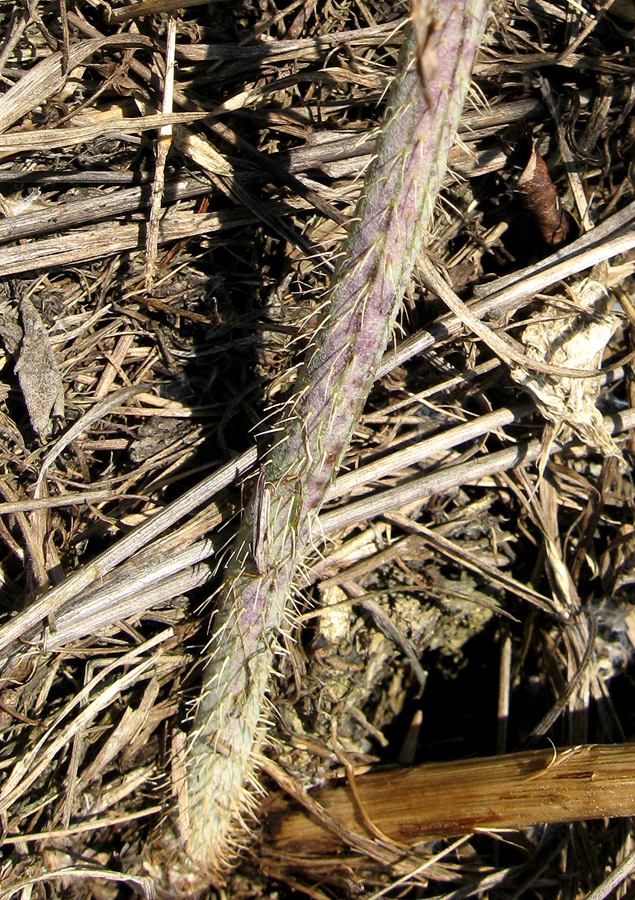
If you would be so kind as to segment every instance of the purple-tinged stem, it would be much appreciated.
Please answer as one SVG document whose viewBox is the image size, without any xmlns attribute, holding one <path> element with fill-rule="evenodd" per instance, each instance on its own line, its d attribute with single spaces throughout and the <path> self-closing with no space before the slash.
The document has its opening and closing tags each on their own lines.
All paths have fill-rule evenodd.
<svg viewBox="0 0 635 900">
<path fill-rule="evenodd" d="M 183 836 L 189 855 L 204 873 L 221 871 L 240 842 L 241 829 L 254 798 L 247 785 L 255 782 L 253 755 L 262 733 L 262 713 L 279 633 L 291 617 L 291 599 L 296 568 L 309 547 L 318 539 L 317 515 L 358 422 L 395 323 L 444 175 L 488 11 L 488 0 L 440 0 L 427 4 L 417 23 L 417 41 L 408 30 L 388 102 L 375 159 L 367 175 L 346 248 L 331 282 L 329 304 L 299 374 L 293 396 L 280 413 L 272 447 L 264 462 L 220 590 L 188 760 L 189 833 Z"/>
</svg>

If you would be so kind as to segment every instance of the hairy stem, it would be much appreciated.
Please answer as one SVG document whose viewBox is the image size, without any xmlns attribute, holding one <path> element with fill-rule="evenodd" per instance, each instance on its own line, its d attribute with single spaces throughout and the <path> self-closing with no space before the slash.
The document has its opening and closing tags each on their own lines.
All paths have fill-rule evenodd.
<svg viewBox="0 0 635 900">
<path fill-rule="evenodd" d="M 388 102 L 375 159 L 367 176 L 347 245 L 331 283 L 329 302 L 299 375 L 293 397 L 282 410 L 274 434 L 274 444 L 262 466 L 254 493 L 243 519 L 218 601 L 188 762 L 189 833 L 184 836 L 188 854 L 205 871 L 220 871 L 240 840 L 241 825 L 250 805 L 249 780 L 254 781 L 253 751 L 259 739 L 264 702 L 279 632 L 289 618 L 292 584 L 297 565 L 316 538 L 317 515 L 359 419 L 390 336 L 443 179 L 487 13 L 488 0 L 439 0 L 427 3 L 417 21 L 417 36 L 407 33 Z"/>
</svg>

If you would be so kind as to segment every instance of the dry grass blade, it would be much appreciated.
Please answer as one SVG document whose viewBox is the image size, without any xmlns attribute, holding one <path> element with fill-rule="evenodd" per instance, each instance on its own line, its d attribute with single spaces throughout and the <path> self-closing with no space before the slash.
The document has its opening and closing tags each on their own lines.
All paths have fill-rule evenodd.
<svg viewBox="0 0 635 900">
<path fill-rule="evenodd" d="M 113 191 L 101 196 L 67 202 L 57 205 L 52 210 L 46 209 L 30 212 L 24 212 L 7 219 L 0 221 L 0 242 L 5 243 L 23 238 L 74 227 L 102 220 L 110 220 L 119 215 L 137 211 L 149 205 L 151 201 L 151 185 Z M 168 202 L 174 202 L 211 193 L 212 187 L 196 179 L 167 184 L 165 195 Z"/>
<path fill-rule="evenodd" d="M 182 113 L 163 112 L 129 119 L 123 118 L 101 124 L 78 126 L 62 129 L 43 129 L 33 133 L 11 133 L 0 136 L 0 153 L 7 155 L 19 152 L 24 152 L 25 148 L 33 152 L 76 146 L 96 140 L 116 139 L 160 128 L 165 128 L 175 125 L 199 121 L 205 117 L 205 113 Z"/>
<path fill-rule="evenodd" d="M 146 247 L 145 291 L 151 292 L 154 282 L 158 241 L 159 223 L 165 183 L 165 168 L 168 154 L 172 140 L 172 127 L 168 125 L 162 125 L 159 131 L 156 153 L 155 168 Z M 162 109 L 163 115 L 171 115 L 173 107 L 173 101 L 176 35 L 176 20 L 171 16 L 168 21 L 165 60 L 165 78 Z"/>
<path fill-rule="evenodd" d="M 603 900 L 624 882 L 628 878 L 632 876 L 635 865 L 635 852 L 633 852 L 622 861 L 596 889 L 587 894 L 584 900 Z"/>
<path fill-rule="evenodd" d="M 140 2 L 130 4 L 128 7 L 121 9 L 110 9 L 108 13 L 108 18 L 110 22 L 118 23 L 127 21 L 133 18 L 160 13 L 171 12 L 178 8 L 188 8 L 194 6 L 201 6 L 206 0 L 184 0 L 179 4 L 174 0 L 140 0 Z"/>
<path fill-rule="evenodd" d="M 59 238 L 45 239 L 4 250 L 0 264 L 0 277 L 44 269 L 49 270 L 60 267 L 68 267 L 84 262 L 143 247 L 145 238 L 145 226 L 138 224 L 107 226 Z M 158 238 L 159 243 L 163 244 L 221 231 L 227 228 L 235 228 L 253 223 L 257 217 L 246 209 L 226 210 L 220 213 L 174 213 L 168 220 L 161 223 Z"/>
<path fill-rule="evenodd" d="M 580 243 L 587 248 L 578 253 L 570 252 L 573 246 L 566 248 L 567 253 L 559 252 L 550 257 L 553 262 L 548 266 L 548 260 L 531 267 L 531 271 L 505 280 L 505 284 L 499 288 L 497 283 L 487 287 L 484 298 L 475 300 L 470 312 L 475 316 L 481 317 L 509 312 L 515 310 L 530 298 L 559 281 L 574 275 L 621 254 L 626 253 L 635 247 L 635 235 L 629 231 L 610 240 L 601 240 L 606 232 L 596 235 L 599 240 L 596 246 L 588 247 L 588 240 Z M 446 315 L 421 335 L 414 335 L 403 342 L 397 351 L 393 351 L 383 362 L 379 374 L 385 374 L 415 355 L 432 347 L 441 339 L 457 335 L 462 324 L 461 318 Z M 624 217 L 620 215 L 618 219 L 618 231 L 624 227 Z M 631 222 L 635 211 L 629 209 L 627 219 Z"/>
<path fill-rule="evenodd" d="M 172 637 L 172 631 L 168 630 L 122 657 L 101 672 L 73 698 L 59 714 L 55 725 L 61 722 L 83 702 L 87 701 L 95 687 L 113 670 L 131 665 L 127 672 L 113 681 L 92 700 L 86 704 L 73 720 L 57 733 L 52 729 L 41 736 L 21 759 L 0 789 L 0 810 L 4 813 L 23 796 L 49 766 L 56 755 L 64 749 L 75 735 L 87 727 L 101 709 L 107 708 L 115 697 L 128 686 L 149 675 L 159 664 L 161 659 L 151 656 L 133 665 L 138 657 L 152 650 Z"/>
<path fill-rule="evenodd" d="M 542 448 L 541 442 L 534 439 L 471 461 L 448 466 L 437 472 L 418 477 L 407 483 L 349 503 L 341 508 L 326 512 L 320 518 L 320 530 L 323 535 L 328 536 L 361 521 L 366 521 L 386 512 L 417 504 L 426 498 L 443 491 L 449 491 L 458 486 L 470 483 L 477 483 L 488 476 L 525 466 L 538 459 Z M 630 409 L 623 414 L 607 419 L 604 425 L 610 430 L 629 430 L 633 427 L 634 411 Z"/>
<path fill-rule="evenodd" d="M 139 895 L 150 900 L 154 900 L 157 896 L 155 886 L 149 877 L 126 876 L 119 872 L 95 866 L 72 866 L 49 872 L 43 875 L 30 877 L 22 880 L 6 891 L 0 892 L 0 900 L 8 900 L 20 892 L 24 892 L 33 886 L 39 884 L 54 883 L 58 879 L 72 883 L 78 880 L 87 879 L 125 884 L 137 891 Z"/>
</svg>

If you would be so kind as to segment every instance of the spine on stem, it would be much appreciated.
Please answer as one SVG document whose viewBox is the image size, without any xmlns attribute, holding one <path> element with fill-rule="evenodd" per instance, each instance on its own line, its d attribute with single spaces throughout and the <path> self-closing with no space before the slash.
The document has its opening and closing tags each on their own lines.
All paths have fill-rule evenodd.
<svg viewBox="0 0 635 900">
<path fill-rule="evenodd" d="M 416 33 L 408 28 L 388 102 L 374 161 L 368 172 L 344 253 L 331 281 L 328 304 L 299 374 L 292 398 L 281 411 L 274 444 L 265 459 L 238 534 L 218 598 L 188 758 L 187 792 L 190 824 L 184 839 L 189 857 L 205 872 L 218 873 L 227 865 L 240 840 L 250 810 L 256 778 L 253 756 L 262 734 L 265 699 L 279 633 L 292 616 L 292 586 L 297 565 L 316 538 L 317 515 L 359 419 L 389 339 L 445 173 L 487 13 L 488 0 L 431 0 L 417 4 Z"/>
</svg>

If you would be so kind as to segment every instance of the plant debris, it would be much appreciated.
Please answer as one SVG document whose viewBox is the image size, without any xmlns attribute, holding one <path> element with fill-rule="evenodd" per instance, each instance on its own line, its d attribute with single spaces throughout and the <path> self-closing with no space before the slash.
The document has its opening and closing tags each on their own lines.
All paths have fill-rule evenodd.
<svg viewBox="0 0 635 900">
<path fill-rule="evenodd" d="M 534 220 L 546 245 L 556 247 L 565 241 L 569 232 L 569 222 L 545 162 L 532 139 L 530 131 L 520 123 L 511 127 L 503 137 L 505 151 L 512 162 L 520 166 L 521 170 L 516 182 L 516 188 L 524 205 Z"/>
<path fill-rule="evenodd" d="M 269 412 L 289 399 L 370 166 L 410 7 L 374 0 L 214 3 L 162 0 L 41 3 L 0 3 L 0 363 L 0 729 L 0 897 L 193 897 L 202 875 L 182 851 L 181 836 L 201 809 L 188 807 L 184 793 L 196 705 L 227 556 L 271 437 Z M 635 866 L 630 819 L 557 815 L 509 821 L 510 832 L 468 824 L 457 839 L 426 830 L 410 837 L 377 814 L 372 785 L 381 767 L 462 766 L 494 757 L 503 768 L 517 752 L 547 760 L 626 751 L 635 733 L 633 683 L 634 496 L 632 474 L 635 393 L 632 365 L 634 227 L 632 3 L 496 1 L 432 221 L 395 329 L 294 581 L 295 615 L 283 635 L 270 635 L 274 674 L 267 697 L 267 738 L 260 749 L 261 790 L 253 799 L 233 866 L 202 893 L 211 897 L 470 897 L 599 898 L 624 883 Z M 276 816 L 297 816 L 297 802 L 328 832 L 329 849 L 315 853 L 274 842 Z M 435 71 L 434 40 L 444 21 L 442 0 L 418 22 L 424 84 Z M 505 150 L 510 128 L 525 130 L 525 161 L 512 166 Z M 527 183 L 538 224 L 520 197 L 517 175 L 529 163 L 543 175 Z M 319 798 L 347 795 L 352 818 L 337 819 Z M 266 540 L 251 545 L 261 563 Z"/>
</svg>

